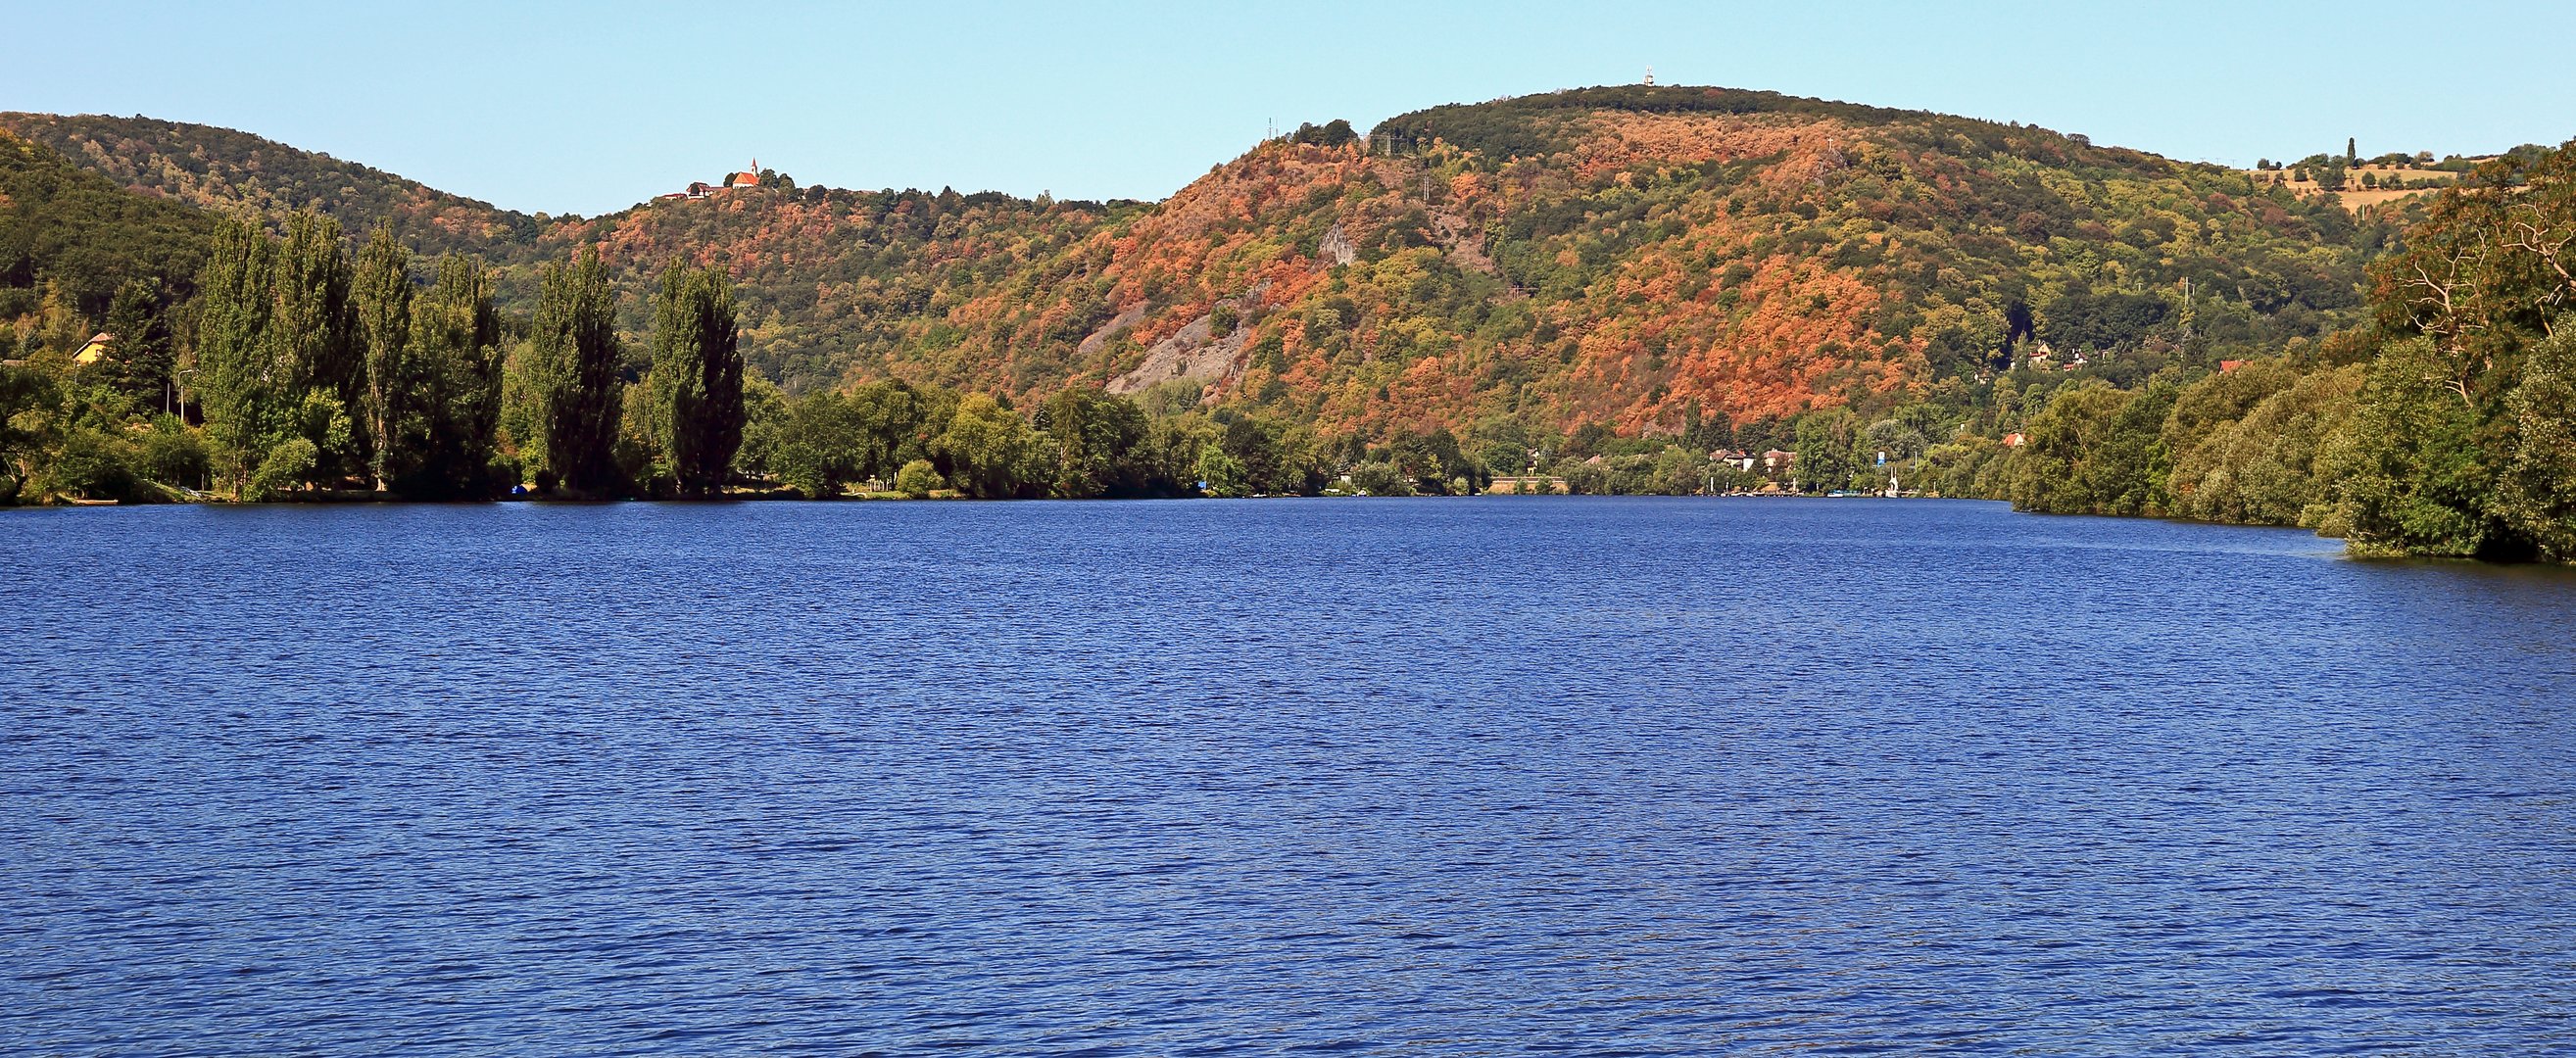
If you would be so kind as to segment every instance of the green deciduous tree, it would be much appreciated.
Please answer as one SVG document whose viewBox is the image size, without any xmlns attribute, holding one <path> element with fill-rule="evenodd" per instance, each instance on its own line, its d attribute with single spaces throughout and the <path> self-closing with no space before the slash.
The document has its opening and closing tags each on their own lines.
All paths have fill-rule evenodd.
<svg viewBox="0 0 2576 1058">
<path fill-rule="evenodd" d="M 311 441 L 302 437 L 290 437 L 266 452 L 259 466 L 249 477 L 241 492 L 242 499 L 254 501 L 277 498 L 308 479 L 315 472 L 319 459 L 319 448 Z"/>
<path fill-rule="evenodd" d="M 145 486 L 136 469 L 132 445 L 115 433 L 88 426 L 68 430 L 46 472 L 46 486 L 59 494 L 94 499 L 136 500 L 145 496 Z"/>
<path fill-rule="evenodd" d="M 906 463 L 896 474 L 894 484 L 897 490 L 906 495 L 917 499 L 926 498 L 945 485 L 932 462 L 926 459 L 916 459 Z"/>
<path fill-rule="evenodd" d="M 2473 403 L 2453 387 L 2448 364 L 2429 337 L 2389 344 L 2372 368 L 2356 409 L 2330 458 L 2341 501 L 2337 521 L 2357 553 L 2469 557 L 2487 553 L 2499 543 L 2498 523 L 2485 509 L 2495 481 L 2479 443 L 2479 417 Z"/>
<path fill-rule="evenodd" d="M 111 384 L 143 410 L 173 411 L 170 389 L 175 369 L 175 346 L 157 281 L 137 278 L 119 286 L 110 302 L 105 324 L 106 333 L 113 334 Z"/>
<path fill-rule="evenodd" d="M 2044 513 L 2133 515 L 2162 513 L 2168 463 L 2162 429 L 2175 401 L 2176 387 L 2161 381 L 2133 394 L 2096 382 L 2061 389 L 2026 428 L 2027 442 L 2015 457 L 2008 494 L 2017 508 Z"/>
<path fill-rule="evenodd" d="M 1798 420 L 1795 428 L 1794 471 L 1803 488 L 1816 491 L 1847 488 L 1854 485 L 1861 468 L 1856 458 L 1861 424 L 1847 408 L 1834 408 L 1807 414 Z"/>
<path fill-rule="evenodd" d="M 413 301 L 408 349 L 412 382 L 403 425 L 396 431 L 397 447 L 412 454 L 395 486 L 406 495 L 428 498 L 468 498 L 487 495 L 498 488 L 495 467 L 502 400 L 503 353 L 500 316 L 495 307 L 492 279 L 481 265 L 458 254 L 441 259 L 434 283 Z"/>
<path fill-rule="evenodd" d="M 958 404 L 957 393 L 937 387 L 918 388 L 896 380 L 858 386 L 849 396 L 858 424 L 859 451 L 852 472 L 855 477 L 891 480 L 902 466 L 914 459 L 928 457 L 932 440 L 944 432 Z"/>
<path fill-rule="evenodd" d="M 842 394 L 826 391 L 806 395 L 790 404 L 773 459 L 778 478 L 808 499 L 826 499 L 838 496 L 847 484 L 861 477 L 866 452 L 873 446 L 860 403 Z"/>
<path fill-rule="evenodd" d="M 2183 517 L 2231 523 L 2322 526 L 2330 520 L 2330 479 L 2319 461 L 2351 412 L 2366 372 L 2360 364 L 2296 375 L 2276 360 L 2254 362 L 2233 373 L 2215 374 L 2188 388 L 2167 419 L 2165 434 L 2175 455 L 2168 483 L 2170 513 Z M 2245 400 L 2220 416 L 2203 417 L 2223 405 L 2212 393 L 2223 389 Z M 2227 386 L 2241 376 L 2252 376 L 2253 386 Z"/>
<path fill-rule="evenodd" d="M 250 477 L 265 459 L 269 441 L 283 432 L 288 377 L 267 334 L 271 320 L 271 281 L 275 266 L 274 243 L 249 220 L 227 216 L 218 223 L 206 263 L 197 279 L 195 371 L 193 378 L 213 445 L 216 470 L 238 496 L 246 489 Z"/>
<path fill-rule="evenodd" d="M 570 491 L 587 496 L 609 493 L 620 485 L 615 455 L 620 417 L 620 354 L 612 295 L 605 268 L 596 247 L 585 247 L 574 263 L 544 268 L 533 328 L 534 371 L 541 397 L 546 466 Z"/>
<path fill-rule="evenodd" d="M 272 288 L 274 307 L 266 336 L 275 349 L 274 361 L 283 371 L 300 409 L 308 395 L 319 394 L 336 404 L 343 416 L 364 408 L 366 400 L 366 363 L 352 296 L 353 272 L 338 223 L 329 218 L 307 213 L 291 218 L 278 252 Z M 360 435 L 352 432 L 339 448 L 319 447 L 309 472 L 316 478 L 359 470 Z"/>
<path fill-rule="evenodd" d="M 791 403 L 782 390 L 756 372 L 748 372 L 744 379 L 744 425 L 743 442 L 736 450 L 732 471 L 735 476 L 758 478 L 776 473 L 775 459 L 782 440 Z"/>
<path fill-rule="evenodd" d="M 2506 402 L 2510 457 L 2505 462 L 2494 507 L 2502 522 L 2528 542 L 2541 560 L 2576 563 L 2576 318 L 2561 318 L 2552 335 L 2529 349 L 2521 366 L 2521 381 Z"/>
<path fill-rule="evenodd" d="M 391 475 L 408 474 L 419 457 L 416 449 L 404 443 L 403 428 L 419 411 L 412 406 L 426 387 L 410 353 L 413 289 L 410 276 L 411 254 L 386 228 L 379 227 L 362 250 L 355 265 L 352 292 L 366 380 L 363 407 L 370 475 L 377 491 L 386 491 Z"/>
<path fill-rule="evenodd" d="M 1067 498 L 1141 494 L 1145 485 L 1134 458 L 1138 446 L 1147 436 L 1148 422 L 1142 410 L 1130 399 L 1083 387 L 1064 389 L 1040 405 L 1036 422 L 1052 443 L 1054 471 L 1051 488 L 1054 495 Z"/>
<path fill-rule="evenodd" d="M 722 268 L 693 269 L 675 261 L 666 269 L 656 301 L 652 367 L 649 385 L 661 452 L 682 495 L 704 496 L 722 489 L 744 431 L 743 360 L 738 347 L 736 308 L 729 276 Z"/>
<path fill-rule="evenodd" d="M 966 495 L 977 498 L 1007 498 L 1041 491 L 1050 476 L 1047 460 L 1049 442 L 1016 411 L 981 393 L 962 398 L 946 430 L 934 444 L 934 451 L 946 459 L 951 483 Z"/>
</svg>

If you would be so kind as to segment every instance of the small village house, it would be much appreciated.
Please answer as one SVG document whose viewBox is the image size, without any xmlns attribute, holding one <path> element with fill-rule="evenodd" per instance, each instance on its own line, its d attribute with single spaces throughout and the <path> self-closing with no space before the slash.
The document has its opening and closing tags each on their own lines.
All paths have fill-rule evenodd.
<svg viewBox="0 0 2576 1058">
<path fill-rule="evenodd" d="M 663 194 L 656 197 L 661 200 L 688 199 L 705 199 L 723 191 L 758 188 L 761 184 L 757 160 L 754 159 L 749 169 L 728 174 L 720 183 L 711 184 L 701 181 L 693 181 L 682 191 Z"/>
</svg>

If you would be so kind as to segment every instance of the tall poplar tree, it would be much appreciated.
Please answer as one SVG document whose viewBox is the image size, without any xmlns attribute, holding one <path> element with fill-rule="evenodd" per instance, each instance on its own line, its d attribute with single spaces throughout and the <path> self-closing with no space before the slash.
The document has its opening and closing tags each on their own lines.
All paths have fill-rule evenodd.
<svg viewBox="0 0 2576 1058">
<path fill-rule="evenodd" d="M 728 274 L 720 266 L 694 270 L 675 260 L 665 271 L 657 301 L 649 393 L 654 404 L 658 441 L 682 495 L 705 496 L 722 488 L 743 435 L 743 360 L 739 350 L 736 305 Z"/>
<path fill-rule="evenodd" d="M 364 364 L 351 297 L 353 275 L 338 223 L 327 217 L 301 212 L 290 219 L 277 259 L 274 318 L 270 334 L 295 389 L 319 389 L 353 409 L 363 394 Z"/>
<path fill-rule="evenodd" d="M 286 377 L 275 357 L 276 345 L 268 337 L 272 311 L 271 285 L 276 266 L 276 249 L 270 238 L 248 219 L 228 216 L 218 220 L 206 262 L 197 279 L 198 296 L 195 303 L 195 367 L 192 379 L 213 444 L 217 468 L 239 496 L 285 417 Z"/>
<path fill-rule="evenodd" d="M 305 212 L 290 219 L 284 243 L 279 247 L 273 285 L 274 309 L 267 332 L 278 365 L 286 374 L 293 433 L 315 444 L 315 467 L 299 476 L 309 481 L 357 468 L 347 461 L 360 454 L 350 426 L 365 400 L 365 360 L 351 294 L 353 273 L 337 222 L 328 218 Z"/>
<path fill-rule="evenodd" d="M 414 401 L 413 425 L 405 431 L 421 457 L 410 477 L 397 483 L 406 494 L 438 498 L 468 498 L 489 493 L 500 411 L 502 375 L 501 327 L 489 274 L 475 260 L 452 254 L 440 260 L 436 281 L 414 301 L 409 347 L 423 385 Z"/>
<path fill-rule="evenodd" d="M 619 485 L 614 453 L 619 428 L 619 347 L 615 329 L 614 308 L 607 272 L 596 247 L 585 247 L 574 264 L 547 267 L 542 274 L 534 325 L 534 352 L 542 386 L 547 465 L 571 492 L 590 495 L 607 493 Z"/>
<path fill-rule="evenodd" d="M 413 295 L 410 252 L 394 238 L 389 228 L 379 227 L 358 256 L 353 284 L 357 330 L 362 348 L 365 380 L 363 406 L 370 477 L 377 492 L 388 490 L 390 478 L 409 474 L 420 458 L 416 446 L 404 444 L 404 424 L 418 413 L 413 406 L 424 385 L 409 353 Z"/>
</svg>

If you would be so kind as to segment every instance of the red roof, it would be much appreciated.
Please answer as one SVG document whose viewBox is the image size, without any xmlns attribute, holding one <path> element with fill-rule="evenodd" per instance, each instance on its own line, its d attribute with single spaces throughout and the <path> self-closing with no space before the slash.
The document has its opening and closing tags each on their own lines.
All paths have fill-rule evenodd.
<svg viewBox="0 0 2576 1058">
<path fill-rule="evenodd" d="M 2242 360 L 2223 360 L 2219 362 L 2219 369 L 2221 373 L 2231 372 L 2237 369 L 2248 361 Z"/>
<path fill-rule="evenodd" d="M 729 175 L 725 183 L 729 187 L 755 187 L 759 185 L 760 181 L 758 174 L 750 172 L 737 172 Z"/>
</svg>

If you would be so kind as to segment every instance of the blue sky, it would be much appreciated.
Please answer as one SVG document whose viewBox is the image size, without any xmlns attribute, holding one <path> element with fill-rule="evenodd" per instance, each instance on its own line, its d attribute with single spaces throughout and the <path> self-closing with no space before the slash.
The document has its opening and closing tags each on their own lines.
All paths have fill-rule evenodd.
<svg viewBox="0 0 2576 1058">
<path fill-rule="evenodd" d="M 2464 3 L 1774 3 L 1074 4 L 971 2 L 853 4 L 246 3 L 190 6 L 88 1 L 9 4 L 10 54 L 0 66 L 0 109 L 135 114 L 232 126 L 527 211 L 602 213 L 758 159 L 805 182 L 1158 199 L 1255 142 L 1269 121 L 1374 120 L 1423 106 L 1638 79 L 1651 64 L 1660 83 L 1726 85 L 2031 123 L 2183 158 L 2240 164 L 2342 147 L 2470 153 L 2576 136 L 2576 84 L 2549 55 L 2576 32 L 2576 5 Z"/>
</svg>

